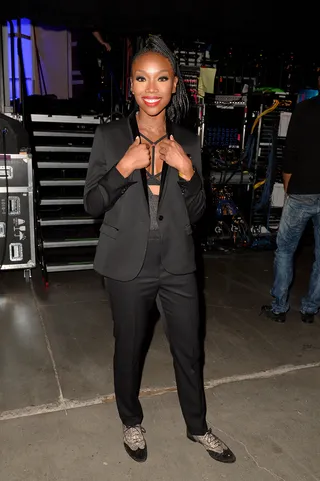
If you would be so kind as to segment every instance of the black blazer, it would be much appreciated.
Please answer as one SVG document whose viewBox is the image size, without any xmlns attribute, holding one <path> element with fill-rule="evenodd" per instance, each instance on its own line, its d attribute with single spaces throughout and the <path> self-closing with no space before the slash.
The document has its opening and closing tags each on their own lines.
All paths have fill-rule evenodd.
<svg viewBox="0 0 320 481">
<path fill-rule="evenodd" d="M 135 113 L 128 118 L 102 125 L 97 127 L 89 163 L 84 193 L 84 205 L 87 212 L 94 217 L 104 216 L 94 263 L 94 269 L 103 276 L 122 281 L 133 280 L 139 273 L 145 259 L 150 223 L 148 200 L 148 190 L 145 169 L 135 171 L 126 180 L 115 167 L 139 133 Z M 158 221 L 162 245 L 162 264 L 167 271 L 176 275 L 191 273 L 196 270 L 192 227 L 201 217 L 205 209 L 205 195 L 203 187 L 199 138 L 184 128 L 167 121 L 167 135 L 173 134 L 176 141 L 181 145 L 192 160 L 196 172 L 188 183 L 180 178 L 177 171 L 164 162 L 161 181 L 158 211 Z"/>
</svg>

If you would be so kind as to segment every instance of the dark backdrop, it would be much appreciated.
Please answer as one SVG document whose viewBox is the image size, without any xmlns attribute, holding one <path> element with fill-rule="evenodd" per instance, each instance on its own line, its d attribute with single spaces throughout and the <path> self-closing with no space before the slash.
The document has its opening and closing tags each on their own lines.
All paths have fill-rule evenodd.
<svg viewBox="0 0 320 481">
<path fill-rule="evenodd" d="M 20 16 L 30 18 L 35 22 L 71 27 L 80 26 L 89 26 L 99 24 L 110 32 L 133 34 L 154 33 L 171 34 L 186 37 L 205 37 L 221 42 L 229 42 L 244 45 L 251 45 L 300 48 L 308 51 L 317 49 L 319 25 L 318 15 L 310 5 L 297 2 L 297 6 L 293 6 L 293 2 L 283 1 L 269 1 L 201 0 L 159 0 L 155 2 L 125 0 L 114 2 L 98 0 L 83 1 L 75 0 L 22 0 L 16 1 L 2 0 L 0 11 L 0 18 L 4 20 Z"/>
</svg>

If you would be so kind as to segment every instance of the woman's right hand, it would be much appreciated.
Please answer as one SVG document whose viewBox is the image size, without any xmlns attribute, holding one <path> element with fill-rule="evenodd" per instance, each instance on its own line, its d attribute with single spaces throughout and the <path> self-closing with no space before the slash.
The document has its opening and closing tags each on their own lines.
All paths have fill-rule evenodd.
<svg viewBox="0 0 320 481">
<path fill-rule="evenodd" d="M 117 165 L 117 169 L 123 177 L 127 178 L 131 175 L 134 170 L 137 170 L 142 168 L 146 168 L 150 165 L 151 161 L 150 147 L 148 144 L 140 143 L 140 138 L 137 136 L 134 142 L 130 147 L 124 156 Z"/>
</svg>

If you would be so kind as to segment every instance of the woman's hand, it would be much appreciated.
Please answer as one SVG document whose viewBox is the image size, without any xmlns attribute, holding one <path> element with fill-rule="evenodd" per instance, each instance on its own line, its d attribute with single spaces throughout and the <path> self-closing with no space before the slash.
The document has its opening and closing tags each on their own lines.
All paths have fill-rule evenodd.
<svg viewBox="0 0 320 481">
<path fill-rule="evenodd" d="M 160 149 L 159 151 L 161 160 L 162 160 L 172 167 L 178 170 L 179 174 L 184 180 L 189 181 L 193 177 L 194 171 L 191 160 L 186 154 L 180 144 L 175 141 L 171 134 L 170 139 L 163 140 L 160 145 Z"/>
<path fill-rule="evenodd" d="M 136 136 L 135 142 L 130 146 L 128 150 L 124 156 L 117 165 L 117 169 L 124 178 L 126 178 L 130 176 L 134 170 L 137 170 L 142 168 L 146 168 L 151 164 L 150 144 L 140 143 L 140 138 Z"/>
</svg>

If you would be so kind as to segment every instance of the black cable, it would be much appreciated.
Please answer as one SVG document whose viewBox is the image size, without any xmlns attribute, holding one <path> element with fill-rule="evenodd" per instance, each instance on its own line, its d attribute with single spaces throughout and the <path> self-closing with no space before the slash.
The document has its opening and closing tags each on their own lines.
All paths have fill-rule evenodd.
<svg viewBox="0 0 320 481">
<path fill-rule="evenodd" d="M 17 24 L 18 28 L 17 49 L 18 57 L 20 72 L 20 82 L 21 94 L 20 103 L 22 112 L 22 123 L 24 127 L 25 125 L 25 103 L 27 95 L 27 87 L 25 69 L 23 55 L 22 47 L 21 28 L 21 19 L 18 19 Z"/>
<path fill-rule="evenodd" d="M 42 96 L 42 86 L 44 89 L 45 95 L 47 95 L 47 89 L 44 77 L 41 60 L 39 51 L 38 46 L 36 34 L 35 26 L 33 26 L 33 32 L 35 48 L 37 61 L 37 65 L 40 76 L 40 91 Z"/>
<path fill-rule="evenodd" d="M 17 101 L 16 96 L 16 83 L 15 62 L 14 41 L 15 36 L 13 23 L 11 19 L 9 22 L 10 28 L 10 46 L 11 66 L 11 78 L 12 88 L 13 108 L 13 112 L 15 115 L 16 111 L 16 105 Z"/>
<path fill-rule="evenodd" d="M 235 175 L 237 173 L 241 172 L 241 182 L 238 183 L 241 184 L 242 184 L 243 180 L 243 169 L 242 167 L 239 169 L 234 169 L 233 171 L 227 179 L 226 178 L 225 176 L 225 184 L 228 184 L 232 179 Z M 238 163 L 240 163 L 239 161 Z"/>
<path fill-rule="evenodd" d="M 2 131 L 3 148 L 4 158 L 5 184 L 6 182 L 6 200 L 5 229 L 5 233 L 4 246 L 1 258 L 0 265 L 0 272 L 5 261 L 6 249 L 7 251 L 8 231 L 9 209 L 9 184 L 7 168 L 7 161 L 6 140 L 6 136 L 8 132 L 8 131 L 5 127 Z"/>
</svg>

